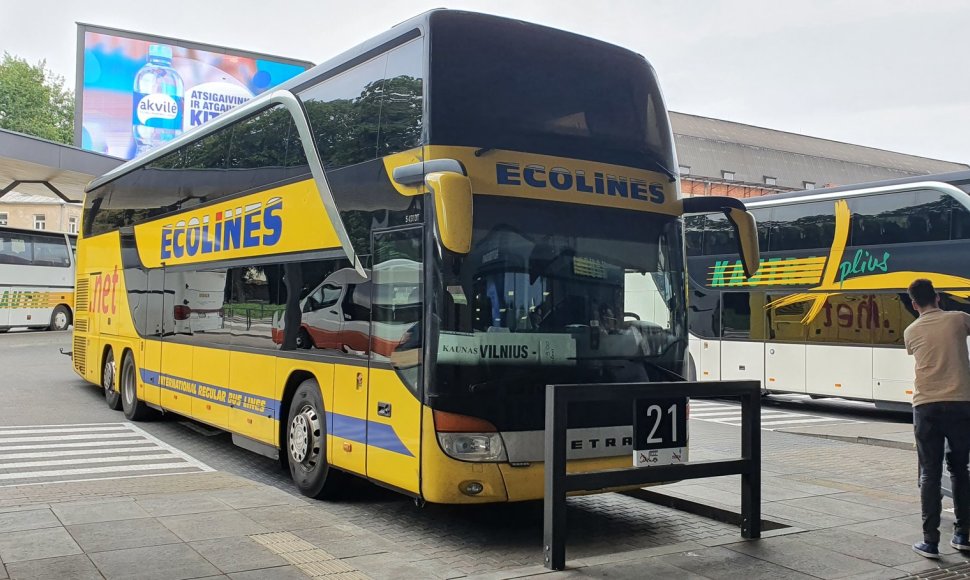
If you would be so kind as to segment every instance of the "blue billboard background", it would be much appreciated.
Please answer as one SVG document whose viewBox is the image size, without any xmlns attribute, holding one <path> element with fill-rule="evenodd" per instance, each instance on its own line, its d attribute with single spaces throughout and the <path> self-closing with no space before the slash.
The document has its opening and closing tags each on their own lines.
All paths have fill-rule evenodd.
<svg viewBox="0 0 970 580">
<path fill-rule="evenodd" d="M 164 41 L 151 41 L 86 30 L 83 34 L 83 68 L 80 89 L 81 105 L 79 109 L 81 132 L 79 145 L 84 149 L 127 159 L 140 155 L 303 72 L 309 65 L 202 50 Z"/>
</svg>

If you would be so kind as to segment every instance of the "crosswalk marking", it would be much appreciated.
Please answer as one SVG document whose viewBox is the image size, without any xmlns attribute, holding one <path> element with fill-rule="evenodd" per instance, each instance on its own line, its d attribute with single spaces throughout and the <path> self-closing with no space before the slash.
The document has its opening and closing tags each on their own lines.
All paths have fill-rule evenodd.
<svg viewBox="0 0 970 580">
<path fill-rule="evenodd" d="M 166 454 L 143 455 L 123 455 L 104 457 L 87 458 L 82 460 L 85 464 L 108 463 L 139 461 L 156 460 L 163 459 L 167 460 L 172 458 L 171 454 L 165 453 Z M 4 470 L 54 466 L 75 465 L 77 461 L 76 459 L 62 459 L 58 460 L 32 461 L 25 461 L 0 464 L 0 469 Z"/>
<path fill-rule="evenodd" d="M 771 408 L 761 408 L 761 426 L 763 430 L 774 430 L 788 426 L 813 426 L 823 424 L 840 424 L 861 423 L 861 421 L 836 417 L 828 417 L 799 412 L 792 412 Z M 701 401 L 690 401 L 690 418 L 702 421 L 711 422 L 739 427 L 742 421 L 741 416 L 742 412 L 740 405 L 736 404 L 705 400 Z"/>
<path fill-rule="evenodd" d="M 29 472 L 24 472 L 9 474 L 0 474 L 0 480 L 26 479 L 30 478 L 60 476 L 70 476 L 109 473 L 121 471 L 127 472 L 148 471 L 154 471 L 168 469 L 175 469 L 183 467 L 183 463 L 179 462 L 172 462 L 170 463 L 163 463 L 143 465 L 132 465 L 121 467 L 112 466 L 104 467 L 82 468 L 59 470 L 53 470 Z"/>
<path fill-rule="evenodd" d="M 12 453 L 0 454 L 0 461 L 14 459 L 33 459 L 76 456 L 85 455 L 116 454 L 122 452 L 132 453 L 133 452 L 148 452 L 156 450 L 154 445 L 147 443 L 146 445 L 140 446 L 131 446 L 121 447 L 85 449 L 70 449 L 55 451 L 38 452 L 28 453 Z"/>
<path fill-rule="evenodd" d="M 42 433 L 50 433 L 55 430 L 45 427 L 32 427 L 29 429 L 19 428 L 0 430 L 0 437 L 7 435 L 34 435 Z M 124 425 L 106 425 L 95 427 L 85 427 L 84 430 L 92 433 L 100 431 L 125 431 Z M 58 427 L 58 429 L 63 429 L 63 427 Z"/>
<path fill-rule="evenodd" d="M 97 480 L 212 471 L 210 467 L 158 439 L 131 423 L 123 423 L 0 427 L 0 487 Z"/>
<path fill-rule="evenodd" d="M 45 446 L 46 449 L 60 449 L 98 447 L 116 447 L 120 445 L 128 445 L 140 443 L 139 441 L 133 440 L 131 441 L 99 441 L 63 443 L 54 444 Z M 9 446 L 0 446 L 0 451 L 16 451 L 37 449 L 37 446 L 31 445 Z"/>
<path fill-rule="evenodd" d="M 128 432 L 113 432 L 109 433 L 94 433 L 72 434 L 68 435 L 60 434 L 36 437 L 32 436 L 22 437 L 0 437 L 0 445 L 7 443 L 28 443 L 50 441 L 83 440 L 89 439 L 93 440 L 114 439 L 138 439 L 138 435 Z"/>
</svg>

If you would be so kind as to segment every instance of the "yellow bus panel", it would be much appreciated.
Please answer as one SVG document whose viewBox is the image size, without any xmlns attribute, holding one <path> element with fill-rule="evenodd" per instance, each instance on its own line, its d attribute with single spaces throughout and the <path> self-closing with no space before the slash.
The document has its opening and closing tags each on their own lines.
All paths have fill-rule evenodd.
<svg viewBox="0 0 970 580">
<path fill-rule="evenodd" d="M 367 475 L 366 416 L 368 400 L 368 370 L 366 366 L 356 366 L 337 364 L 334 368 L 333 391 L 333 404 L 327 408 L 329 417 L 328 424 L 333 450 L 329 458 L 331 464 L 346 470 L 362 475 Z M 333 422 L 339 422 L 341 427 L 339 431 L 333 426 Z"/>
</svg>

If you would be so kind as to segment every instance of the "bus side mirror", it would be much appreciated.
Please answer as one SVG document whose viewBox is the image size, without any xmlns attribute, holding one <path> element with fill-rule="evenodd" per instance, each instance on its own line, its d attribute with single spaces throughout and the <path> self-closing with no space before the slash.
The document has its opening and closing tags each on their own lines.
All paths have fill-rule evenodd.
<svg viewBox="0 0 970 580">
<path fill-rule="evenodd" d="M 738 248 L 744 272 L 746 279 L 754 276 L 760 267 L 760 252 L 756 220 L 752 214 L 745 210 L 732 207 L 724 210 L 725 215 L 734 228 L 738 242 Z"/>
<path fill-rule="evenodd" d="M 717 196 L 691 197 L 682 200 L 684 214 L 723 212 L 735 231 L 742 266 L 746 279 L 754 276 L 760 267 L 760 252 L 756 220 L 752 214 L 746 210 L 744 204 L 739 200 L 735 198 Z"/>
<path fill-rule="evenodd" d="M 433 195 L 438 232 L 443 246 L 449 250 L 458 254 L 466 254 L 470 252 L 471 246 L 473 209 L 471 180 L 462 174 L 451 172 L 433 172 L 425 175 L 425 182 Z"/>
</svg>

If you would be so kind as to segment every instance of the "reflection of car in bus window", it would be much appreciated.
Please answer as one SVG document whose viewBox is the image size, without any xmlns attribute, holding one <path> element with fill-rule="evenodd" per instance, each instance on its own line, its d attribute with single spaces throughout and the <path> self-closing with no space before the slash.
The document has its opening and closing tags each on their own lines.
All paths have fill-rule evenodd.
<svg viewBox="0 0 970 580">
<path fill-rule="evenodd" d="M 296 341 L 297 349 L 332 349 L 347 353 L 366 354 L 372 350 L 374 354 L 389 358 L 399 347 L 408 329 L 421 317 L 420 266 L 413 261 L 398 259 L 381 263 L 373 272 L 376 283 L 361 276 L 352 268 L 341 269 L 328 276 L 300 302 L 301 324 Z M 283 316 L 277 315 L 274 324 L 274 341 L 282 345 L 285 327 Z M 372 335 L 370 326 L 373 307 L 375 320 Z"/>
<path fill-rule="evenodd" d="M 348 352 L 366 353 L 368 349 L 369 305 L 368 290 L 369 282 L 352 268 L 343 268 L 331 274 L 300 301 L 301 325 L 296 338 L 296 346 L 300 349 L 332 349 Z M 275 316 L 273 338 L 276 343 L 282 343 L 285 324 L 282 314 Z M 355 303 L 363 297 L 364 303 Z"/>
</svg>

